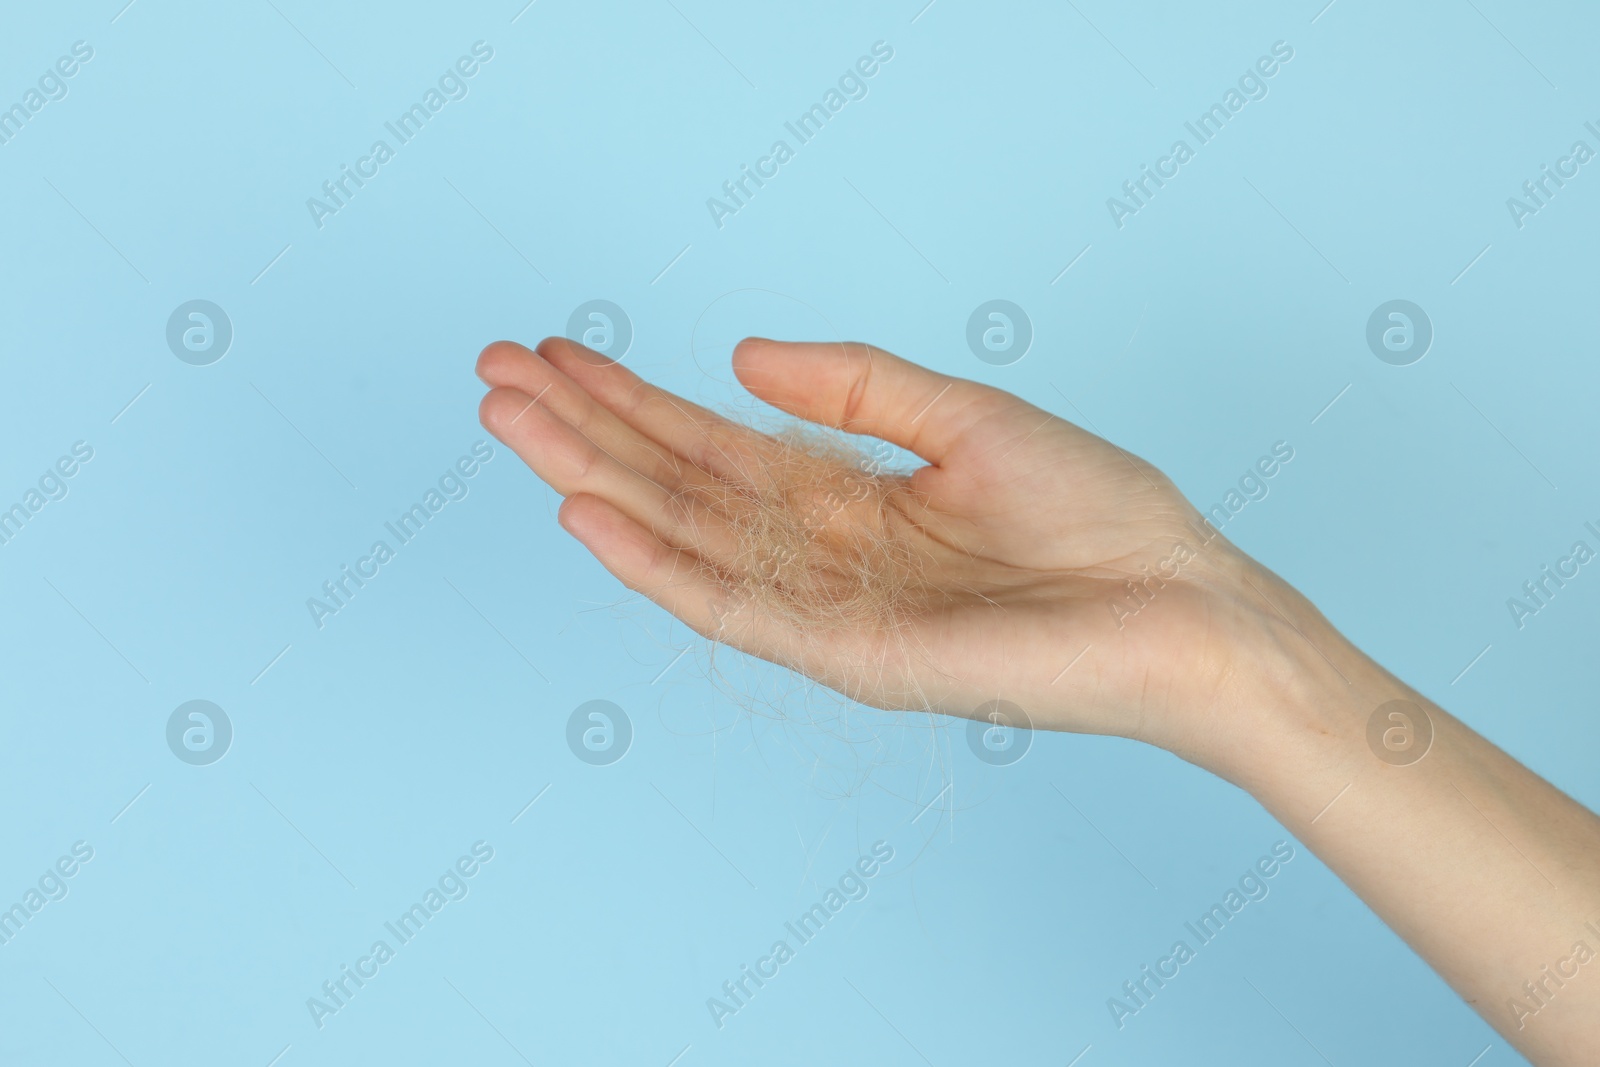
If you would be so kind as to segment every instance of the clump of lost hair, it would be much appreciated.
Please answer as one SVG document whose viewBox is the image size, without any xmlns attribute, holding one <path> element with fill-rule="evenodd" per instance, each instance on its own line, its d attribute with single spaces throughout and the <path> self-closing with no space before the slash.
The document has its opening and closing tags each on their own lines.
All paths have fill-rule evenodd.
<svg viewBox="0 0 1600 1067">
<path fill-rule="evenodd" d="M 724 598 L 718 609 L 725 618 L 738 611 L 776 622 L 800 641 L 793 670 L 826 664 L 819 688 L 791 674 L 740 670 L 737 683 L 718 668 L 720 642 L 738 643 L 737 622 L 712 636 L 706 676 L 737 707 L 750 714 L 744 724 L 765 720 L 789 734 L 797 757 L 809 752 L 813 775 L 830 777 L 839 796 L 850 795 L 883 767 L 892 752 L 912 761 L 921 729 L 903 730 L 898 726 L 927 727 L 927 758 L 942 766 L 938 721 L 912 716 L 888 722 L 854 716 L 847 704 L 830 699 L 829 689 L 850 701 L 871 697 L 886 673 L 929 657 L 912 625 L 940 598 L 924 540 L 915 534 L 920 511 L 908 471 L 891 466 L 895 450 L 888 444 L 802 422 L 741 419 L 766 433 L 752 449 L 748 439 L 722 453 L 735 463 L 737 473 L 687 485 L 677 492 L 677 502 L 731 534 L 730 541 L 704 546 L 702 571 L 718 585 Z M 854 769 L 836 763 L 843 752 L 853 755 Z"/>
<path fill-rule="evenodd" d="M 731 531 L 733 545 L 723 545 L 713 576 L 729 594 L 728 609 L 749 609 L 818 639 L 837 632 L 872 632 L 900 637 L 921 600 L 927 563 L 923 550 L 906 535 L 911 522 L 906 506 L 913 494 L 908 476 L 887 466 L 889 446 L 881 444 L 870 451 L 848 436 L 807 423 L 786 423 L 771 429 L 741 477 L 684 487 L 679 498 Z"/>
</svg>

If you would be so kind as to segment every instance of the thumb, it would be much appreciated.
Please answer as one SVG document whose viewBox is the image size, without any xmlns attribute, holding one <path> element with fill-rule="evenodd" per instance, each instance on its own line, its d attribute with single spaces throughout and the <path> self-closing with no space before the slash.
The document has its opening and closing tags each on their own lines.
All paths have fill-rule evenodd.
<svg viewBox="0 0 1600 1067">
<path fill-rule="evenodd" d="M 734 348 L 733 369 L 743 386 L 759 399 L 798 417 L 850 432 L 875 436 L 911 451 L 931 464 L 939 465 L 981 420 L 1003 409 L 1011 397 L 980 383 L 944 375 L 869 345 L 853 342 L 813 343 L 747 338 Z"/>
</svg>

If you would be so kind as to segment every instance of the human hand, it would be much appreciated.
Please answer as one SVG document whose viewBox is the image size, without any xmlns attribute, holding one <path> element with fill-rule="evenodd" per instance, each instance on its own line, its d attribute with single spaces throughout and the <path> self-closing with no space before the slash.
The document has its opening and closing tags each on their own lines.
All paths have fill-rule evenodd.
<svg viewBox="0 0 1600 1067">
<path fill-rule="evenodd" d="M 1025 710 L 1038 727 L 1139 737 L 1216 769 L 1261 692 L 1282 670 L 1285 628 L 1261 588 L 1277 581 L 1201 523 L 1198 513 L 1156 468 L 1086 431 L 999 389 L 937 373 L 867 345 L 744 341 L 734 352 L 733 369 L 750 393 L 795 417 L 900 445 L 928 463 L 909 475 L 853 471 L 842 461 L 809 461 L 788 442 L 722 417 L 643 381 L 621 365 L 563 338 L 550 338 L 533 351 L 511 342 L 492 343 L 479 358 L 478 373 L 492 388 L 479 409 L 483 424 L 565 498 L 558 520 L 616 576 L 705 635 L 800 672 L 864 704 L 974 716 L 988 701 L 1006 700 Z"/>
<path fill-rule="evenodd" d="M 546 339 L 536 352 L 506 341 L 485 348 L 477 372 L 492 388 L 479 409 L 483 423 L 565 498 L 558 518 L 613 574 L 708 637 L 794 669 L 864 704 L 980 717 L 995 699 L 1019 705 L 1038 727 L 1128 735 L 1158 745 L 1242 785 L 1298 836 L 1514 1044 L 1542 1065 L 1596 1063 L 1599 984 L 1536 987 L 1530 982 L 1593 914 L 1600 889 L 1600 820 L 1359 652 L 1299 593 L 1208 529 L 1174 486 L 1148 463 L 1004 391 L 936 373 L 868 346 L 745 340 L 734 352 L 734 372 L 755 396 L 798 418 L 898 444 L 929 464 L 909 474 L 851 467 L 848 457 L 738 424 L 644 382 L 622 366 L 564 339 Z M 1369 725 L 1399 698 L 1430 739 L 1417 759 L 1391 761 L 1373 746 Z"/>
</svg>

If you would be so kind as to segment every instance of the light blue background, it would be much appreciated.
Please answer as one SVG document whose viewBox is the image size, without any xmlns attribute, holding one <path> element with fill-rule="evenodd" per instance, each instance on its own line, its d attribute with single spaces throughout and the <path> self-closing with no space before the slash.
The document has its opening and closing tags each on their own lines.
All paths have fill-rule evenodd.
<svg viewBox="0 0 1600 1067">
<path fill-rule="evenodd" d="M 1600 578 L 1585 572 L 1519 632 L 1504 603 L 1600 518 L 1592 439 L 1600 164 L 1590 165 L 1519 231 L 1504 203 L 1600 119 L 1593 9 L 1576 3 L 1266 4 L 971 3 L 477 2 L 449 5 L 77 1 L 8 7 L 0 40 L 0 103 L 10 104 L 79 39 L 95 56 L 0 152 L 5 254 L 0 261 L 0 500 L 7 507 L 79 439 L 95 456 L 0 553 L 4 713 L 0 903 L 10 903 L 78 839 L 96 855 L 0 953 L 0 1061 L 23 1064 L 409 1063 L 798 1064 L 1436 1064 L 1523 1062 L 1304 848 L 1222 935 L 1119 1032 L 1105 1004 L 1285 833 L 1245 794 L 1162 753 L 1117 740 L 1041 734 L 1021 764 L 989 768 L 967 751 L 962 724 L 844 708 L 772 670 L 704 649 L 659 611 L 630 597 L 552 521 L 557 500 L 506 448 L 321 631 L 304 604 L 479 439 L 473 359 L 486 341 L 557 334 L 583 300 L 617 301 L 637 331 L 627 362 L 655 381 L 713 402 L 732 401 L 727 350 L 740 335 L 860 339 L 1019 393 L 1152 459 L 1205 507 L 1280 439 L 1296 456 L 1225 532 L 1305 591 L 1364 649 L 1592 808 L 1600 801 L 1593 637 Z M 704 1004 L 880 838 L 896 858 L 721 1031 Z M 319 1031 L 305 1004 L 479 839 L 496 851 L 471 884 Z M 1120 231 L 1104 203 L 1280 39 L 1295 58 Z M 304 204 L 479 39 L 495 58 L 321 230 Z M 720 231 L 704 204 L 880 39 L 895 58 Z M 1394 368 L 1366 349 L 1366 316 L 1393 297 L 1422 304 L 1437 334 L 1422 362 Z M 571 709 L 602 697 L 627 709 L 637 736 L 621 763 L 591 768 L 563 742 Z M 992 297 L 1025 307 L 1037 336 L 1023 361 L 991 367 L 965 348 L 967 314 Z M 220 763 L 189 767 L 165 747 L 166 717 L 197 697 L 225 707 L 236 736 Z M 226 308 L 236 336 L 220 363 L 190 367 L 165 346 L 168 314 L 195 297 Z"/>
</svg>

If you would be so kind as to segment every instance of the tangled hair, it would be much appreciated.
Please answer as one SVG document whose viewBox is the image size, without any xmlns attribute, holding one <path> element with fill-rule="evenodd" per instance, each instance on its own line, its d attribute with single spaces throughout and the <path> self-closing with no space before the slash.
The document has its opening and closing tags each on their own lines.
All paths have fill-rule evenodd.
<svg viewBox="0 0 1600 1067">
<path fill-rule="evenodd" d="M 912 494 L 908 475 L 887 469 L 890 446 L 880 442 L 871 451 L 840 433 L 805 423 L 786 423 L 771 430 L 742 478 L 688 486 L 679 491 L 677 502 L 716 522 L 731 534 L 732 544 L 718 544 L 717 563 L 705 569 L 729 593 L 726 610 L 746 608 L 784 624 L 796 632 L 820 638 L 846 633 L 902 634 L 925 589 L 926 555 L 905 533 L 910 522 L 906 507 Z"/>
<path fill-rule="evenodd" d="M 911 710 L 889 719 L 853 714 L 850 699 L 870 691 L 889 669 L 928 658 L 911 624 L 942 597 L 930 572 L 932 560 L 914 530 L 916 523 L 909 472 L 890 466 L 897 449 L 886 443 L 788 419 L 759 418 L 746 411 L 740 422 L 766 432 L 752 451 L 747 440 L 724 454 L 737 461 L 738 475 L 683 487 L 674 495 L 676 507 L 722 528 L 716 547 L 705 545 L 703 572 L 723 590 L 723 616 L 746 610 L 777 621 L 799 640 L 798 661 L 831 665 L 823 686 L 786 672 L 752 671 L 740 661 L 737 680 L 721 670 L 718 639 L 707 650 L 706 677 L 740 714 L 730 726 L 743 722 L 753 730 L 774 728 L 789 736 L 789 750 L 817 776 L 827 776 L 836 795 L 850 795 L 897 764 L 921 764 L 917 784 L 887 789 L 917 803 L 928 778 L 948 781 L 940 719 Z"/>
</svg>

